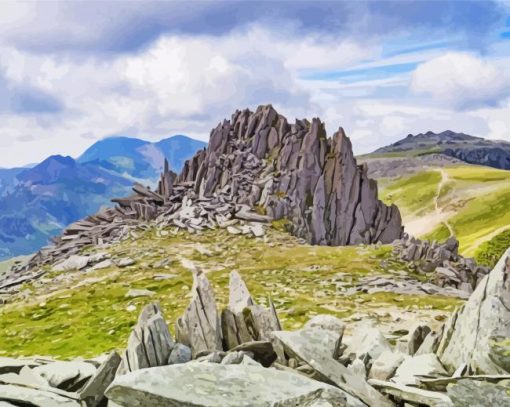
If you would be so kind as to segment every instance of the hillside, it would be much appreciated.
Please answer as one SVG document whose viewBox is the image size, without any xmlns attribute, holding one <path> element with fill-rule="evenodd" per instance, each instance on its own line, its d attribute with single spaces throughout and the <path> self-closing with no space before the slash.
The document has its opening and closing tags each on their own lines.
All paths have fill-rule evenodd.
<svg viewBox="0 0 510 407">
<path fill-rule="evenodd" d="M 433 153 L 440 154 L 472 164 L 483 165 L 501 169 L 510 169 L 510 143 L 505 141 L 489 140 L 447 130 L 440 133 L 428 132 L 415 135 L 410 134 L 405 138 L 385 147 L 380 148 L 373 152 L 374 156 L 385 157 L 391 156 L 393 157 L 413 155 L 414 156 L 425 155 Z"/>
<path fill-rule="evenodd" d="M 248 389 L 260 405 L 320 405 L 394 407 L 408 401 L 420 405 L 453 405 L 462 380 L 475 373 L 480 386 L 490 386 L 508 376 L 508 326 L 497 322 L 508 320 L 506 277 L 509 263 L 504 257 L 493 272 L 458 254 L 458 241 L 452 238 L 439 245 L 403 236 L 400 210 L 379 200 L 377 184 L 353 156 L 350 141 L 341 128 L 329 139 L 320 120 L 298 120 L 291 125 L 269 105 L 236 112 L 212 130 L 209 146 L 189 159 L 178 176 L 165 166 L 155 190 L 135 182 L 132 195 L 113 200 L 117 205 L 70 224 L 50 247 L 15 265 L 0 278 L 0 353 L 4 368 L 13 374 L 0 376 L 0 400 L 44 407 L 57 399 L 62 405 L 99 407 L 109 400 L 123 406 L 198 405 L 252 405 L 243 389 L 225 404 L 225 394 L 235 386 Z M 433 204 L 431 209 L 399 184 L 406 206 L 417 212 L 439 211 L 429 188 L 435 181 L 438 200 L 450 179 L 460 183 L 474 178 L 465 168 L 445 167 L 436 179 L 427 175 L 420 188 Z M 55 178 L 75 162 L 70 158 L 61 158 L 45 165 L 45 177 L 32 179 L 38 182 Z M 506 387 L 497 388 L 499 400 L 507 401 Z M 391 185 L 384 186 L 383 199 L 391 201 Z M 493 182 L 501 182 L 501 177 L 485 174 Z"/>
<path fill-rule="evenodd" d="M 55 236 L 67 225 L 110 204 L 112 198 L 129 194 L 134 180 L 141 180 L 145 183 L 154 185 L 162 169 L 165 158 L 169 159 L 172 168 L 180 169 L 185 161 L 207 144 L 182 136 L 174 136 L 153 144 L 144 140 L 125 138 L 110 138 L 97 142 L 75 161 L 72 157 L 52 156 L 31 168 L 0 169 L 0 260 L 15 256 L 34 252 L 47 244 L 50 237 Z"/>
<path fill-rule="evenodd" d="M 467 150 L 490 145 L 496 148 L 497 143 L 461 134 L 446 132 L 436 134 L 430 132 L 409 137 L 389 146 L 358 158 L 367 165 L 369 175 L 377 179 L 383 202 L 396 204 L 401 211 L 406 232 L 420 238 L 443 240 L 453 234 L 460 240 L 460 252 L 467 256 L 473 256 L 484 264 L 493 265 L 510 243 L 510 171 L 479 165 L 470 165 L 458 158 L 448 156 L 446 147 Z"/>
</svg>

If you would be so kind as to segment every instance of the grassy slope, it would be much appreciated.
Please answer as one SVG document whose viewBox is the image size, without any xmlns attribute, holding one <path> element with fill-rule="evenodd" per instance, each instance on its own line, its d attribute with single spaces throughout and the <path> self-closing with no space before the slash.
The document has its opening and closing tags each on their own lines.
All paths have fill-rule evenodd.
<svg viewBox="0 0 510 407">
<path fill-rule="evenodd" d="M 230 235 L 223 231 L 210 231 L 200 235 L 191 235 L 182 232 L 163 235 L 157 230 L 150 230 L 107 250 L 113 258 L 129 256 L 138 260 L 135 265 L 121 269 L 114 267 L 97 271 L 57 273 L 51 272 L 40 282 L 25 285 L 15 301 L 0 308 L 0 356 L 43 354 L 66 358 L 80 355 L 88 357 L 113 349 L 119 349 L 125 346 L 130 330 L 144 304 L 155 299 L 160 301 L 168 321 L 175 321 L 189 303 L 192 281 L 190 272 L 184 268 L 180 260 L 184 258 L 193 261 L 207 273 L 214 286 L 220 303 L 226 305 L 229 272 L 236 269 L 241 273 L 257 302 L 266 304 L 268 295 L 272 296 L 285 328 L 297 328 L 316 313 L 328 313 L 344 317 L 355 316 L 376 318 L 382 323 L 390 323 L 397 317 L 415 321 L 425 315 L 439 317 L 459 304 L 458 300 L 436 296 L 410 296 L 385 293 L 349 296 L 342 292 L 362 276 L 375 273 L 389 275 L 409 271 L 401 264 L 389 258 L 391 248 L 371 246 L 338 248 L 299 245 L 294 238 L 272 228 L 264 240 Z M 126 298 L 125 295 L 130 288 L 150 289 L 156 293 L 155 297 Z M 175 278 L 156 282 L 153 277 L 159 273 L 173 273 Z M 170 266 L 155 269 L 154 264 L 165 258 L 171 258 Z"/>
<path fill-rule="evenodd" d="M 440 191 L 439 201 L 439 207 L 448 213 L 447 220 L 460 242 L 460 248 L 462 253 L 468 256 L 476 256 L 484 250 L 484 243 L 503 233 L 506 228 L 510 229 L 510 171 L 499 170 L 481 166 L 462 165 L 443 168 L 447 176 L 447 180 Z M 382 199 L 387 202 L 396 203 L 401 210 L 405 221 L 421 216 L 430 216 L 430 222 L 434 222 L 435 209 L 433 202 L 441 176 L 439 171 L 430 170 L 413 176 L 390 180 L 381 180 Z M 439 223 L 432 231 L 421 237 L 441 240 L 448 237 L 449 233 L 444 223 Z M 498 245 L 502 245 L 500 237 Z"/>
</svg>

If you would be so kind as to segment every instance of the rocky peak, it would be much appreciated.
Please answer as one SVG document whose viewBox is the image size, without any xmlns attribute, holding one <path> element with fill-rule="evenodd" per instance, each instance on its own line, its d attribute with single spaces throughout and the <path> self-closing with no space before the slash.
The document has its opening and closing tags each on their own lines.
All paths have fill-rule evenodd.
<svg viewBox="0 0 510 407">
<path fill-rule="evenodd" d="M 238 204 L 244 204 L 263 212 L 272 219 L 289 218 L 291 232 L 313 244 L 330 245 L 342 245 L 378 242 L 388 243 L 400 237 L 402 230 L 400 213 L 395 206 L 388 207 L 377 199 L 377 183 L 367 177 L 366 166 L 358 166 L 354 157 L 351 143 L 341 127 L 331 138 L 327 138 L 324 125 L 318 118 L 297 120 L 292 125 L 270 105 L 265 105 L 252 112 L 248 110 L 236 111 L 230 120 L 225 120 L 212 130 L 208 147 L 187 162 L 177 182 L 192 182 L 199 197 L 209 198 L 219 194 L 227 194 Z"/>
</svg>

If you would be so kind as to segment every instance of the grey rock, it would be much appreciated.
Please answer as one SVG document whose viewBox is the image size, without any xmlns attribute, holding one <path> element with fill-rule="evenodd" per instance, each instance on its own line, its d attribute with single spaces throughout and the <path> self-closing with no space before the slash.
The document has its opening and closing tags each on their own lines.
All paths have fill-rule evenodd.
<svg viewBox="0 0 510 407">
<path fill-rule="evenodd" d="M 126 267 L 135 264 L 135 260 L 132 259 L 128 257 L 126 258 L 117 259 L 116 264 L 118 267 Z"/>
<path fill-rule="evenodd" d="M 143 289 L 131 289 L 126 293 L 125 297 L 128 298 L 147 297 L 151 297 L 155 295 L 155 292 L 149 290 Z"/>
<path fill-rule="evenodd" d="M 179 364 L 186 363 L 190 361 L 191 361 L 192 357 L 191 349 L 187 346 L 179 343 L 176 343 L 169 357 L 168 363 L 169 365 L 174 364 Z"/>
<path fill-rule="evenodd" d="M 463 363 L 467 363 L 471 371 L 481 374 L 502 374 L 507 373 L 508 366 L 502 366 L 500 360 L 491 356 L 495 354 L 495 344 L 510 337 L 510 280 L 508 276 L 510 272 L 510 248 L 490 273 L 482 281 L 461 309 L 451 317 L 445 329 L 437 354 L 445 367 L 451 372 Z"/>
<path fill-rule="evenodd" d="M 368 405 L 387 406 L 392 406 L 392 403 L 370 386 L 367 383 L 364 379 L 357 376 L 333 358 L 333 353 L 336 346 L 332 343 L 339 340 L 339 336 L 330 331 L 319 329 L 314 330 L 310 329 L 302 329 L 304 330 L 294 332 L 278 331 L 273 333 L 274 337 L 282 343 L 288 355 L 299 359 L 311 366 L 317 373 L 350 395 L 348 398 L 348 404 L 353 406 L 358 405 L 360 400 Z"/>
<path fill-rule="evenodd" d="M 223 350 L 222 343 L 222 335 L 219 316 L 216 305 L 214 291 L 208 280 L 204 274 L 200 273 L 194 276 L 193 298 L 190 304 L 185 311 L 184 315 L 177 320 L 176 327 L 176 335 L 177 341 L 191 347 L 193 357 L 204 352 L 206 353 Z"/>
<path fill-rule="evenodd" d="M 100 405 L 104 400 L 104 393 L 107 387 L 112 383 L 121 360 L 120 356 L 115 352 L 111 352 L 103 363 L 99 367 L 95 373 L 79 393 L 81 399 L 85 401 L 87 407 L 95 407 Z"/>
<path fill-rule="evenodd" d="M 61 262 L 56 264 L 53 268 L 54 271 L 60 271 L 79 270 L 85 268 L 89 263 L 89 256 L 71 255 L 65 260 Z"/>
<path fill-rule="evenodd" d="M 398 400 L 413 403 L 424 406 L 437 407 L 453 407 L 454 405 L 449 397 L 443 393 L 429 391 L 410 386 L 406 386 L 402 384 L 371 379 L 369 383 L 384 393 L 392 396 Z"/>
<path fill-rule="evenodd" d="M 319 402 L 328 402 L 333 406 L 347 406 L 346 396 L 343 392 L 329 385 L 308 379 L 300 375 L 255 366 L 241 365 L 204 364 L 191 362 L 186 364 L 153 368 L 131 373 L 117 378 L 107 391 L 108 398 L 121 406 L 141 405 L 148 407 L 194 406 L 199 407 L 239 407 L 243 406 L 258 407 L 269 406 L 278 407 L 297 406 L 310 407 Z"/>
<path fill-rule="evenodd" d="M 354 327 L 352 336 L 348 339 L 348 347 L 345 353 L 353 353 L 360 357 L 364 355 L 369 355 L 371 359 L 377 359 L 384 351 L 391 351 L 391 347 L 382 332 L 370 322 L 363 322 Z"/>
<path fill-rule="evenodd" d="M 401 365 L 405 358 L 405 355 L 401 353 L 388 351 L 383 351 L 373 362 L 369 374 L 369 378 L 374 379 L 385 381 L 391 378 L 395 373 L 398 367 Z"/>
<path fill-rule="evenodd" d="M 435 354 L 422 354 L 424 355 L 412 356 L 407 356 L 397 369 L 392 380 L 394 382 L 406 385 L 416 385 L 420 382 L 419 377 L 422 376 L 443 377 L 448 376 L 448 374 Z"/>
<path fill-rule="evenodd" d="M 36 407 L 80 407 L 80 403 L 74 399 L 59 395 L 51 391 L 39 390 L 26 387 L 22 387 L 11 385 L 0 385 L 0 401 L 16 403 L 14 405 L 28 405 Z"/>
<path fill-rule="evenodd" d="M 463 380 L 447 386 L 447 394 L 451 399 L 455 407 L 491 406 L 506 407 L 510 407 L 510 401 L 509 388 L 496 384 L 475 380 Z"/>
<path fill-rule="evenodd" d="M 140 315 L 137 324 L 133 329 L 129 337 L 127 348 L 121 356 L 122 360 L 116 375 L 121 375 L 131 371 L 150 367 L 166 365 L 175 344 L 171 336 L 159 305 L 160 304 L 155 303 L 145 306 Z"/>
<path fill-rule="evenodd" d="M 59 388 L 63 390 L 70 390 L 73 386 L 86 380 L 93 376 L 97 370 L 92 363 L 73 361 L 68 362 L 58 361 L 33 368 L 34 372 L 42 377 L 53 387 Z"/>
<path fill-rule="evenodd" d="M 331 315 L 327 315 L 321 314 L 322 315 L 317 315 L 313 317 L 305 323 L 304 328 L 319 328 L 328 330 L 332 331 L 336 333 L 342 338 L 346 325 L 343 321 L 336 317 Z"/>
</svg>

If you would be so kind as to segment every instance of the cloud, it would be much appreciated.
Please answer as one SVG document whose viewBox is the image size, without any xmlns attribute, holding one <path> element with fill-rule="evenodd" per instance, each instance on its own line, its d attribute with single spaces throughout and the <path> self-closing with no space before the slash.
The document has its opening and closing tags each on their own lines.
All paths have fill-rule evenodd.
<svg viewBox="0 0 510 407">
<path fill-rule="evenodd" d="M 290 29 L 297 35 L 330 35 L 338 37 L 352 37 L 358 40 L 364 40 L 396 33 L 421 31 L 423 39 L 443 38 L 445 33 L 464 34 L 471 45 L 476 46 L 484 43 L 495 28 L 504 23 L 504 4 L 497 1 L 474 1 L 464 2 L 459 6 L 455 0 L 435 1 L 358 1 L 354 2 L 330 1 L 275 1 L 270 3 L 250 1 L 239 2 L 225 1 L 139 1 L 121 2 L 109 0 L 101 1 L 100 10 L 88 1 L 78 0 L 71 2 L 28 2 L 3 0 L 0 4 L 0 41 L 20 49 L 41 52 L 128 52 L 146 47 L 162 35 L 205 35 L 222 36 L 254 24 Z"/>
<path fill-rule="evenodd" d="M 436 102 L 449 105 L 459 109 L 471 109 L 486 106 L 497 106 L 508 97 L 510 85 L 508 72 L 495 63 L 467 53 L 451 52 L 419 65 L 413 74 L 411 84 L 412 90 L 419 94 L 425 94 L 431 96 Z"/>
<path fill-rule="evenodd" d="M 347 66 L 373 56 L 378 47 L 363 46 L 351 40 L 340 41 L 336 38 L 310 35 L 305 39 L 287 36 L 263 26 L 251 26 L 245 29 L 217 37 L 209 35 L 165 35 L 146 48 L 132 54 L 121 54 L 108 57 L 79 55 L 42 54 L 9 47 L 0 47 L 0 66 L 6 94 L 13 98 L 15 88 L 27 91 L 16 96 L 17 105 L 6 109 L 0 109 L 0 137 L 2 145 L 2 166 L 12 165 L 16 160 L 36 161 L 51 153 L 78 155 L 90 144 L 90 140 L 116 134 L 158 139 L 169 134 L 181 133 L 207 140 L 211 127 L 237 109 L 271 103 L 284 114 L 294 117 L 304 117 L 321 110 L 314 104 L 311 92 L 298 78 L 302 70 Z M 47 147 L 27 150 L 27 134 Z M 23 110 L 31 112 L 30 117 L 20 114 Z"/>
</svg>

